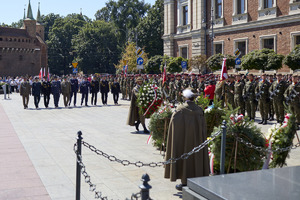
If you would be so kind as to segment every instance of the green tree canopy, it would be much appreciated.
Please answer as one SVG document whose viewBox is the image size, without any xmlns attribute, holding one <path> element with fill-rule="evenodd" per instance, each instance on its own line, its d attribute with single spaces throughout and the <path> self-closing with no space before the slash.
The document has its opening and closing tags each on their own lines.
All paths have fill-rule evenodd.
<svg viewBox="0 0 300 200">
<path fill-rule="evenodd" d="M 219 70 L 222 69 L 223 58 L 226 57 L 226 65 L 227 69 L 230 69 L 234 67 L 235 65 L 235 57 L 231 55 L 215 54 L 207 59 L 206 63 L 208 68 L 209 68 L 213 71 Z"/>
<path fill-rule="evenodd" d="M 149 58 L 150 57 L 157 55 L 163 55 L 163 38 L 162 40 L 163 33 L 164 11 L 164 7 L 163 0 L 156 0 L 156 1 L 152 8 L 148 11 L 147 16 L 144 17 L 139 23 L 137 27 L 138 35 L 138 45 L 145 48 L 145 51 L 149 54 Z"/>
<path fill-rule="evenodd" d="M 157 74 L 161 73 L 161 66 L 163 63 L 163 56 L 159 55 L 158 55 L 151 57 L 148 61 L 145 66 L 145 71 L 150 74 Z"/>
<path fill-rule="evenodd" d="M 115 69 L 114 65 L 118 63 L 120 53 L 120 49 L 118 47 L 118 40 L 115 34 L 114 34 L 116 29 L 112 23 L 108 23 L 104 21 L 97 20 L 91 23 L 87 23 L 78 33 L 73 40 L 74 48 L 77 54 L 77 60 L 79 64 L 79 69 L 86 73 L 115 73 Z"/>
<path fill-rule="evenodd" d="M 47 15 L 42 15 L 42 22 L 44 26 L 45 30 L 45 41 L 49 40 L 49 34 L 50 30 L 54 24 L 56 19 L 61 18 L 60 15 L 52 13 L 51 13 Z"/>
<path fill-rule="evenodd" d="M 188 60 L 182 57 L 169 57 L 169 61 L 165 62 L 167 63 L 167 72 L 171 73 L 182 72 L 182 68 L 181 63 L 182 61 L 186 61 L 187 62 Z"/>
<path fill-rule="evenodd" d="M 284 59 L 284 61 L 283 61 L 285 65 L 286 65 L 293 70 L 295 70 L 300 69 L 300 45 L 297 45 Z"/>
<path fill-rule="evenodd" d="M 190 69 L 197 69 L 199 73 L 203 72 L 204 71 L 207 58 L 206 55 L 196 55 L 198 56 L 194 56 L 190 59 L 189 60 L 189 65 Z"/>
<path fill-rule="evenodd" d="M 275 50 L 267 49 L 264 49 L 260 50 L 254 50 L 251 52 L 247 54 L 242 57 L 242 62 L 241 64 L 243 69 L 246 69 L 251 70 L 249 69 L 263 70 L 263 72 L 266 70 L 277 70 L 281 68 L 282 66 L 282 61 L 284 57 L 285 56 L 277 54 L 273 51 Z"/>
</svg>

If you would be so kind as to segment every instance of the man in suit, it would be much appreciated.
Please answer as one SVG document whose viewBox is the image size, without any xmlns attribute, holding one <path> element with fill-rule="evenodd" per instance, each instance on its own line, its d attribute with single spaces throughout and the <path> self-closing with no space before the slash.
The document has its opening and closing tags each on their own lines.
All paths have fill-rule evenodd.
<svg viewBox="0 0 300 200">
<path fill-rule="evenodd" d="M 46 77 L 44 77 L 42 84 L 42 91 L 44 98 L 44 104 L 47 109 L 49 104 L 50 99 L 51 89 L 51 84 L 49 80 L 48 82 Z"/>
<path fill-rule="evenodd" d="M 80 87 L 80 93 L 82 94 L 81 103 L 81 107 L 85 99 L 85 106 L 88 106 L 87 101 L 88 103 L 88 95 L 90 88 L 90 83 L 87 79 L 87 76 L 84 76 L 84 80 L 81 82 Z"/>
<path fill-rule="evenodd" d="M 91 82 L 91 91 L 90 91 L 92 95 L 91 101 L 91 105 L 97 105 L 97 94 L 99 91 L 99 81 L 98 81 L 96 76 L 94 76 L 92 81 Z"/>
<path fill-rule="evenodd" d="M 75 74 L 74 73 L 72 79 L 70 79 L 71 89 L 70 99 L 69 106 L 70 106 L 72 99 L 73 95 L 74 97 L 74 105 L 76 108 L 76 102 L 78 89 L 79 87 L 78 83 L 78 79 L 77 79 Z"/>
<path fill-rule="evenodd" d="M 29 96 L 31 92 L 31 87 L 28 81 L 27 77 L 24 77 L 24 81 L 21 83 L 20 88 L 20 95 L 22 96 L 24 109 L 27 109 L 28 108 Z"/>
<path fill-rule="evenodd" d="M 61 84 L 59 80 L 58 82 L 58 77 L 56 76 L 54 76 L 54 79 L 51 84 L 51 92 L 53 95 L 55 108 L 58 108 L 60 95 L 61 91 Z"/>
<path fill-rule="evenodd" d="M 106 81 L 106 76 L 103 76 L 101 81 L 100 82 L 100 89 L 102 100 L 103 105 L 107 105 L 107 100 L 109 89 L 109 85 L 107 79 Z"/>
<path fill-rule="evenodd" d="M 117 80 L 117 78 L 115 78 L 113 83 L 111 85 L 111 92 L 113 95 L 113 99 L 116 106 L 118 104 L 118 100 L 120 91 L 120 85 Z"/>
<path fill-rule="evenodd" d="M 40 82 L 38 77 L 35 77 L 35 82 L 33 82 L 32 87 L 32 94 L 34 97 L 34 103 L 37 110 L 39 108 L 38 104 L 39 106 L 40 98 L 41 91 L 42 85 L 41 87 L 41 82 Z"/>
</svg>

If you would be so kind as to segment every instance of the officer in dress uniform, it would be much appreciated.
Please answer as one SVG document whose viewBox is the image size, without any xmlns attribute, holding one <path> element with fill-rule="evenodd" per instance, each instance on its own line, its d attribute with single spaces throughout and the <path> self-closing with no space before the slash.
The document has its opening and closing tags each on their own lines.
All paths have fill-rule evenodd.
<svg viewBox="0 0 300 200">
<path fill-rule="evenodd" d="M 263 124 L 263 125 L 267 124 L 267 122 L 269 111 L 270 98 L 269 95 L 269 89 L 271 85 L 266 78 L 266 74 L 262 74 L 262 79 L 257 85 L 255 90 L 257 99 L 259 103 L 259 108 L 262 120 L 259 124 Z"/>
<path fill-rule="evenodd" d="M 51 84 L 51 92 L 53 95 L 55 108 L 58 108 L 60 95 L 61 91 L 61 84 L 59 80 L 58 82 L 58 77 L 56 76 L 54 76 L 54 79 Z"/>
<path fill-rule="evenodd" d="M 99 91 L 99 81 L 98 81 L 96 76 L 94 76 L 92 81 L 91 82 L 91 92 L 92 96 L 91 101 L 91 105 L 97 105 L 97 94 Z"/>
<path fill-rule="evenodd" d="M 27 109 L 28 107 L 29 100 L 29 96 L 31 92 L 31 87 L 27 77 L 24 77 L 24 79 L 22 83 L 21 81 L 20 90 L 20 94 L 22 97 L 24 109 Z"/>
<path fill-rule="evenodd" d="M 76 102 L 78 89 L 79 87 L 78 80 L 75 75 L 74 73 L 72 79 L 70 79 L 71 89 L 70 99 L 69 106 L 70 106 L 72 99 L 73 95 L 74 97 L 74 105 L 76 108 Z"/>
<path fill-rule="evenodd" d="M 284 95 L 289 106 L 289 108 L 294 115 L 296 115 L 296 120 L 299 126 L 300 124 L 300 85 L 299 78 L 295 73 L 292 77 L 292 82 L 286 90 L 284 94 Z"/>
<path fill-rule="evenodd" d="M 44 104 L 45 108 L 48 108 L 50 100 L 51 88 L 51 84 L 49 80 L 48 82 L 46 77 L 44 77 L 42 84 L 42 93 L 44 97 Z"/>
<path fill-rule="evenodd" d="M 88 106 L 88 94 L 90 90 L 90 83 L 87 79 L 87 76 L 84 76 L 84 80 L 81 82 L 80 87 L 80 92 L 82 95 L 81 101 L 81 105 L 82 107 L 84 100 L 85 102 L 85 106 Z"/>
<path fill-rule="evenodd" d="M 40 98 L 41 92 L 41 82 L 40 82 L 38 77 L 35 77 L 35 82 L 33 82 L 32 87 L 32 94 L 34 97 L 34 103 L 37 110 L 39 107 Z"/>
<path fill-rule="evenodd" d="M 63 79 L 63 82 L 61 84 L 61 89 L 63 97 L 64 102 L 64 106 L 67 107 L 70 101 L 71 87 L 71 83 L 67 80 L 67 76 L 66 75 Z"/>
<path fill-rule="evenodd" d="M 117 78 L 115 78 L 114 81 L 111 86 L 111 93 L 113 94 L 113 98 L 115 105 L 118 105 L 118 101 L 120 90 L 120 85 L 118 81 L 117 82 Z"/>
<path fill-rule="evenodd" d="M 107 82 L 105 75 L 100 82 L 100 89 L 102 101 L 103 105 L 107 105 L 107 100 L 109 89 L 108 80 Z"/>
</svg>

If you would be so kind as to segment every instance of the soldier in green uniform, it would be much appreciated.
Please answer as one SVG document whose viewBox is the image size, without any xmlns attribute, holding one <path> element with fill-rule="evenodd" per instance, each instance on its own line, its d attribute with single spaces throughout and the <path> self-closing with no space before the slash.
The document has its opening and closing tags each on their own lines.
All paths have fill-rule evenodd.
<svg viewBox="0 0 300 200">
<path fill-rule="evenodd" d="M 269 120 L 272 121 L 274 120 L 274 114 L 275 114 L 273 105 L 271 102 L 269 105 Z M 271 85 L 273 84 L 274 80 L 274 79 L 273 75 L 269 75 L 268 74 L 267 79 Z"/>
<path fill-rule="evenodd" d="M 223 108 L 224 104 L 224 90 L 225 80 L 222 80 L 222 77 L 219 78 L 221 79 L 217 82 L 215 90 L 215 96 L 216 100 L 221 101 L 221 105 Z"/>
<path fill-rule="evenodd" d="M 198 82 L 195 74 L 193 73 L 192 72 L 191 77 L 190 86 L 189 87 L 193 88 L 193 93 L 198 93 Z"/>
<path fill-rule="evenodd" d="M 20 87 L 20 94 L 22 97 L 24 109 L 27 109 L 28 107 L 29 100 L 29 96 L 31 93 L 31 87 L 28 81 L 28 78 L 26 77 L 25 76 L 23 82 L 21 82 Z"/>
<path fill-rule="evenodd" d="M 283 106 L 284 98 L 284 93 L 288 86 L 287 82 L 282 79 L 282 74 L 277 74 L 277 79 L 278 80 L 274 81 L 269 90 L 270 94 L 271 104 L 273 104 L 274 111 L 276 116 L 277 123 L 282 123 L 284 119 L 284 104 Z"/>
<path fill-rule="evenodd" d="M 130 75 L 129 85 L 128 89 L 129 88 L 128 90 L 129 100 L 131 100 L 132 94 L 132 89 L 133 91 L 135 81 L 134 80 L 134 76 L 132 75 Z"/>
<path fill-rule="evenodd" d="M 254 79 L 254 78 L 253 74 L 249 74 L 248 77 L 249 80 L 246 82 L 243 91 L 243 98 L 245 102 L 245 105 L 248 117 L 251 119 L 249 120 L 253 120 L 255 119 L 256 105 L 256 96 L 255 94 L 256 82 Z"/>
<path fill-rule="evenodd" d="M 190 87 L 190 80 L 188 74 L 184 73 L 186 74 L 183 74 L 183 78 L 184 78 L 182 82 L 182 90 L 186 89 L 186 88 Z"/>
<path fill-rule="evenodd" d="M 269 89 L 271 85 L 268 81 L 267 78 L 266 74 L 262 74 L 262 79 L 257 85 L 255 90 L 256 94 L 256 99 L 258 100 L 259 104 L 259 108 L 262 120 L 258 123 L 261 124 L 267 124 L 267 122 L 269 111 L 270 98 L 269 93 Z"/>
<path fill-rule="evenodd" d="M 287 102 L 288 102 L 289 108 L 294 115 L 296 115 L 296 119 L 299 126 L 300 124 L 300 85 L 299 78 L 295 73 L 292 77 L 292 82 L 286 90 L 284 94 L 285 97 Z"/>
<path fill-rule="evenodd" d="M 71 85 L 70 80 L 69 82 L 66 75 L 65 77 L 64 75 L 63 80 L 61 84 L 61 92 L 63 96 L 64 104 L 65 107 L 67 107 L 70 99 L 71 91 Z"/>
<path fill-rule="evenodd" d="M 245 117 L 245 103 L 243 97 L 243 90 L 245 85 L 243 81 L 241 79 L 241 75 L 239 74 L 237 75 L 236 76 L 236 81 L 234 85 L 234 98 L 235 106 L 238 107 L 239 107 L 239 114 L 243 114 Z"/>
<path fill-rule="evenodd" d="M 175 99 L 180 103 L 184 102 L 183 101 L 181 94 L 183 86 L 183 83 L 181 79 L 181 75 L 179 74 L 176 75 L 175 88 Z"/>
<path fill-rule="evenodd" d="M 234 101 L 234 77 L 231 75 L 230 77 L 229 75 L 228 82 L 227 81 L 224 85 L 225 101 L 227 107 L 229 103 L 231 105 L 233 105 L 231 106 L 235 109 L 236 107 Z"/>
<path fill-rule="evenodd" d="M 204 95 L 205 83 L 204 75 L 200 75 L 199 73 L 198 78 L 199 78 L 198 85 L 198 91 L 199 93 Z"/>
<path fill-rule="evenodd" d="M 125 80 L 124 74 L 122 74 L 120 80 L 119 84 L 120 82 L 120 87 L 122 95 L 122 99 L 121 97 L 122 101 L 125 97 L 124 86 L 124 78 Z"/>
<path fill-rule="evenodd" d="M 175 81 L 174 76 L 175 75 L 171 74 L 169 83 L 168 88 L 169 86 L 169 92 L 168 94 L 170 99 L 168 100 L 171 102 L 175 100 Z"/>
</svg>

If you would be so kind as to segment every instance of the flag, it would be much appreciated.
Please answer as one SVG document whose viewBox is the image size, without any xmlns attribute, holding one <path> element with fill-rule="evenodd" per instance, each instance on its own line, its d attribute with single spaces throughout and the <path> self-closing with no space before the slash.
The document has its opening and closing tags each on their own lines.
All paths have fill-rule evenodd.
<svg viewBox="0 0 300 200">
<path fill-rule="evenodd" d="M 166 81 L 166 62 L 164 66 L 163 77 L 163 83 L 162 86 Z"/>
<path fill-rule="evenodd" d="M 147 141 L 147 144 L 151 144 L 150 143 L 152 139 L 152 134 L 150 134 Z"/>
<path fill-rule="evenodd" d="M 48 72 L 47 81 L 50 81 L 50 70 L 48 66 Z"/>
<path fill-rule="evenodd" d="M 126 65 L 125 68 L 125 72 L 124 73 L 126 78 L 128 67 L 128 65 Z"/>
<path fill-rule="evenodd" d="M 46 72 L 44 67 L 43 69 L 43 77 L 47 76 L 46 75 Z"/>
<path fill-rule="evenodd" d="M 226 58 L 223 58 L 223 61 L 221 74 L 222 80 L 224 80 L 228 78 L 228 76 L 226 64 Z"/>
<path fill-rule="evenodd" d="M 39 78 L 41 81 L 43 73 L 43 69 L 41 67 L 39 74 Z"/>
</svg>

